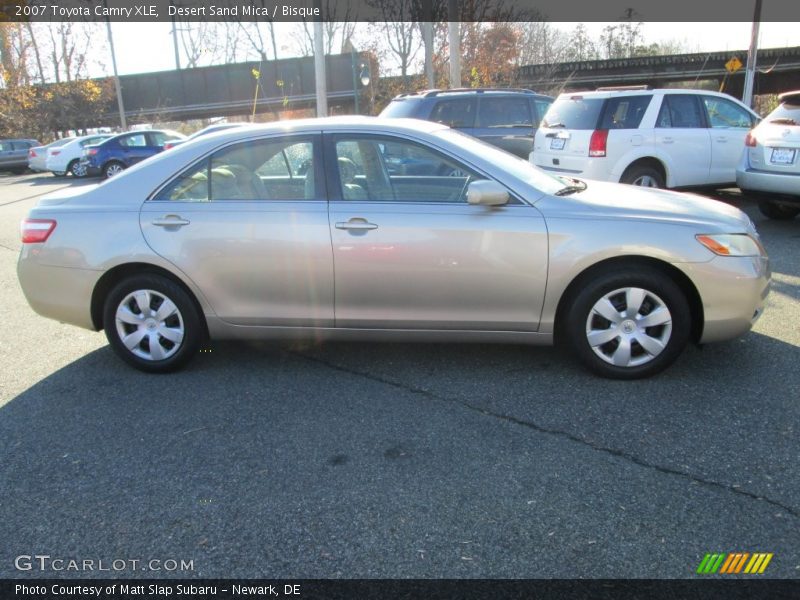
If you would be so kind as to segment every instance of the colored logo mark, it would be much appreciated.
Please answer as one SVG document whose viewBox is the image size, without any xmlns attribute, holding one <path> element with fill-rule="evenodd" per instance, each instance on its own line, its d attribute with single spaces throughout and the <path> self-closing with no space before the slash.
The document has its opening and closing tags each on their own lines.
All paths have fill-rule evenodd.
<svg viewBox="0 0 800 600">
<path fill-rule="evenodd" d="M 762 574 L 765 570 L 773 557 L 773 553 L 707 553 L 699 565 L 696 572 L 699 574 Z"/>
</svg>

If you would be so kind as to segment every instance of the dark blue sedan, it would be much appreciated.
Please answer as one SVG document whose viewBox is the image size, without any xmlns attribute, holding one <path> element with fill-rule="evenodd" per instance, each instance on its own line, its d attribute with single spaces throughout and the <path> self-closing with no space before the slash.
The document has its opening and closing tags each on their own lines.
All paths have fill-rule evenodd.
<svg viewBox="0 0 800 600">
<path fill-rule="evenodd" d="M 99 144 L 85 147 L 80 164 L 85 167 L 88 175 L 92 176 L 101 175 L 105 178 L 114 176 L 130 166 L 162 151 L 166 142 L 186 138 L 182 134 L 168 130 L 145 130 L 124 133 L 110 138 Z"/>
</svg>

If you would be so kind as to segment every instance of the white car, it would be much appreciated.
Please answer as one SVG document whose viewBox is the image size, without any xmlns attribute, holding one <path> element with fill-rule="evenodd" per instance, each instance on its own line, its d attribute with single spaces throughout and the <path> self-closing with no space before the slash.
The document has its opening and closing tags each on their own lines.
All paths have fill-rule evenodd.
<svg viewBox="0 0 800 600">
<path fill-rule="evenodd" d="M 780 105 L 765 118 L 763 122 L 747 136 L 741 162 L 737 171 L 737 183 L 743 191 L 755 192 L 759 199 L 759 210 L 770 219 L 789 220 L 800 214 L 800 90 L 779 95 Z"/>
<path fill-rule="evenodd" d="M 84 147 L 90 145 L 100 143 L 114 134 L 95 134 L 70 139 L 72 140 L 61 146 L 48 149 L 46 161 L 46 170 L 51 171 L 57 176 L 64 176 L 69 173 L 76 177 L 83 177 L 87 174 L 85 167 L 81 165 L 80 161 Z"/>
<path fill-rule="evenodd" d="M 710 91 L 674 89 L 625 89 L 561 94 L 546 113 L 535 136 L 534 149 L 529 158 L 532 163 L 549 172 L 566 176 L 662 188 L 735 185 L 736 169 L 747 133 L 761 118 L 742 103 L 728 95 Z"/>
<path fill-rule="evenodd" d="M 49 170 L 46 166 L 46 160 L 49 150 L 58 148 L 70 142 L 76 138 L 71 137 L 59 139 L 46 145 L 33 147 L 28 150 L 28 165 L 29 169 L 35 172 L 44 172 Z"/>
</svg>

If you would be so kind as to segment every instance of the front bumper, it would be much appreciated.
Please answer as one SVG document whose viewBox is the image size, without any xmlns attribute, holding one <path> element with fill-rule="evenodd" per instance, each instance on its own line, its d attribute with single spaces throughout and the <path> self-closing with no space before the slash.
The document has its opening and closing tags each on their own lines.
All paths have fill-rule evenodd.
<svg viewBox="0 0 800 600">
<path fill-rule="evenodd" d="M 684 263 L 677 265 L 689 276 L 696 286 L 702 301 L 704 316 L 704 325 L 700 343 L 723 341 L 738 337 L 750 330 L 753 325 L 763 312 L 765 300 L 769 292 L 771 272 L 768 258 L 764 256 L 750 257 L 728 257 L 718 256 L 707 263 Z"/>
<path fill-rule="evenodd" d="M 800 202 L 800 174 L 777 173 L 773 172 L 763 171 L 739 167 L 741 168 L 737 168 L 736 175 L 737 186 L 743 190 L 769 193 L 790 196 L 795 196 L 786 200 Z"/>
</svg>

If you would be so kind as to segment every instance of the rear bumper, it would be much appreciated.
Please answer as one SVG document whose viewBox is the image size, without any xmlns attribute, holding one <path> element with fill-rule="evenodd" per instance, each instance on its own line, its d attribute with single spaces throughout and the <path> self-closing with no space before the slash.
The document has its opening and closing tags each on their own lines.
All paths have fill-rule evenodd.
<svg viewBox="0 0 800 600">
<path fill-rule="evenodd" d="M 797 202 L 800 202 L 800 174 L 778 173 L 739 167 L 736 172 L 736 179 L 737 185 L 740 189 L 748 191 L 753 191 L 792 196 L 796 197 Z"/>
<path fill-rule="evenodd" d="M 684 263 L 679 265 L 695 284 L 702 300 L 704 315 L 704 325 L 700 343 L 723 341 L 735 338 L 747 332 L 762 314 L 766 298 L 769 292 L 771 274 L 768 257 L 764 256 L 756 257 L 725 257 L 719 256 L 706 263 Z"/>
<path fill-rule="evenodd" d="M 103 272 L 94 270 L 48 266 L 39 264 L 36 258 L 37 245 L 23 245 L 17 268 L 18 277 L 25 297 L 33 310 L 43 316 L 91 330 L 95 330 L 91 317 L 90 307 L 92 294 L 96 284 Z"/>
</svg>

